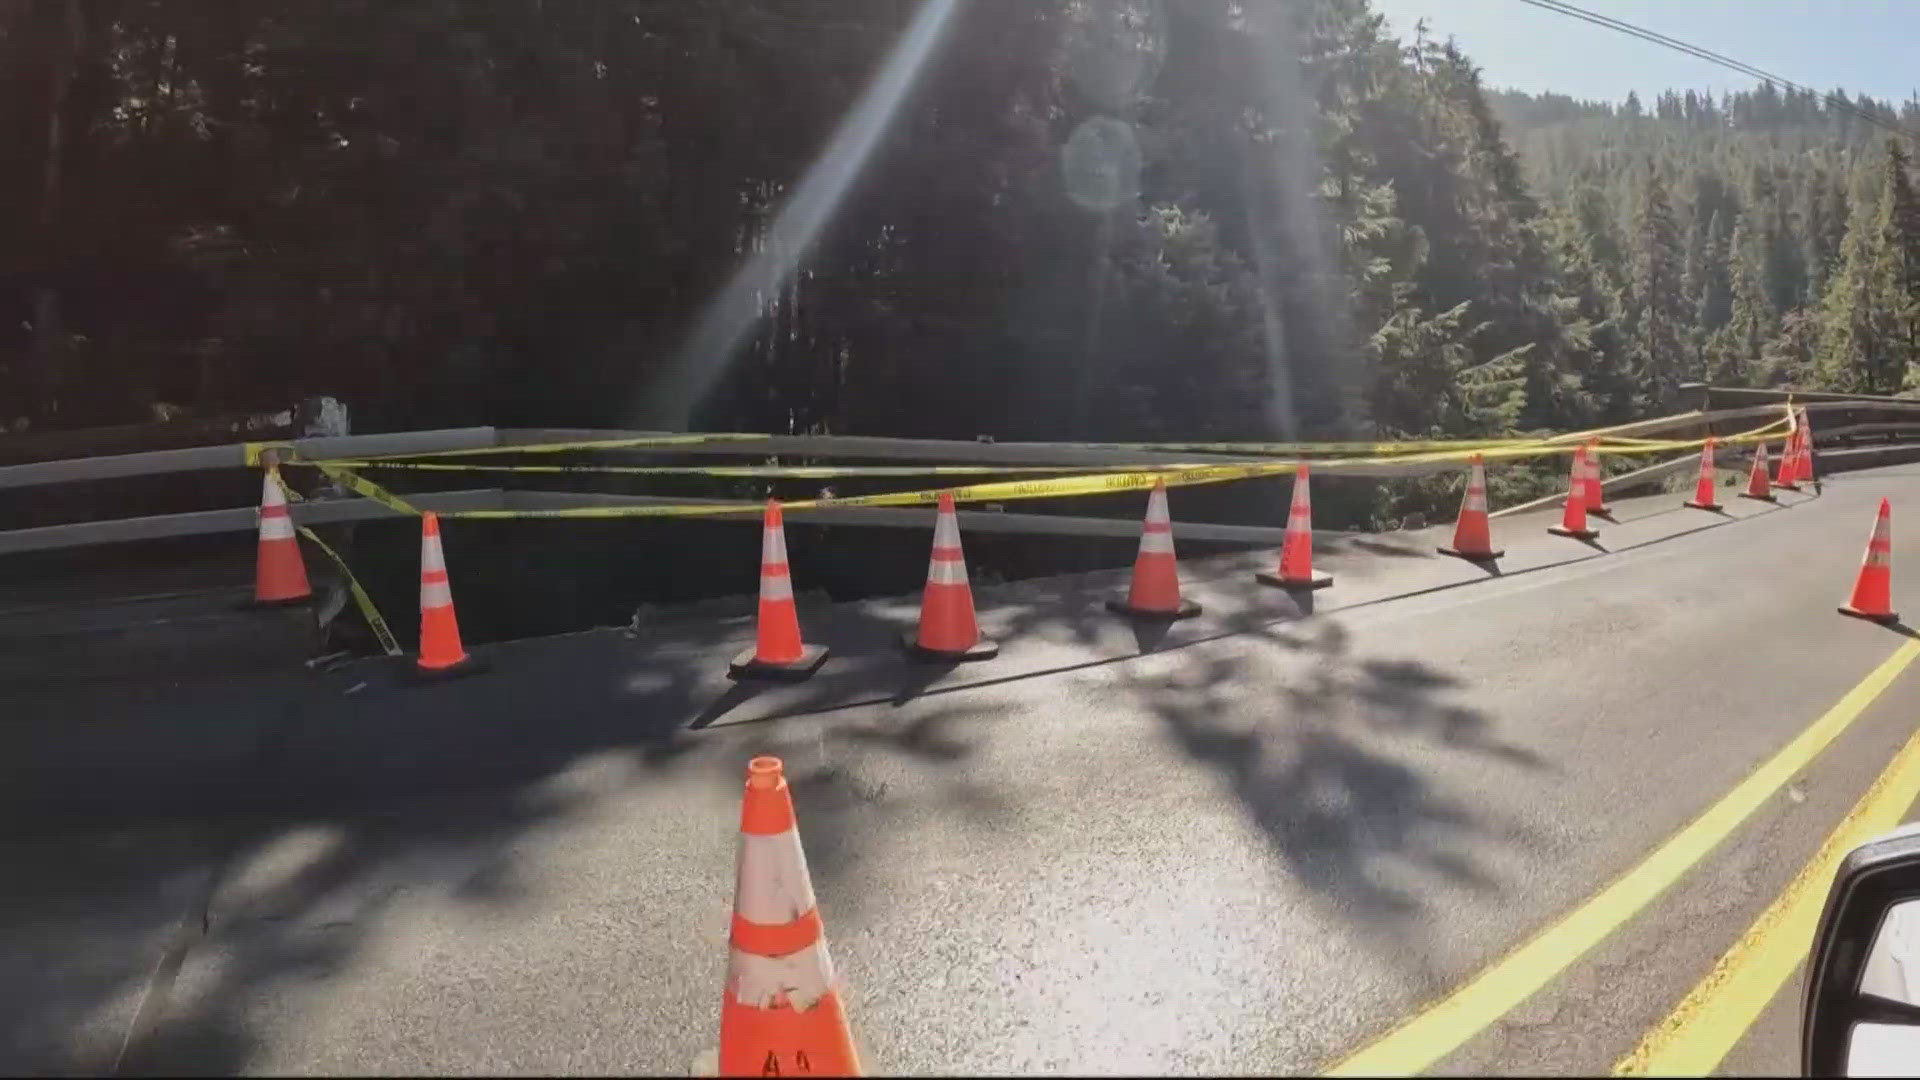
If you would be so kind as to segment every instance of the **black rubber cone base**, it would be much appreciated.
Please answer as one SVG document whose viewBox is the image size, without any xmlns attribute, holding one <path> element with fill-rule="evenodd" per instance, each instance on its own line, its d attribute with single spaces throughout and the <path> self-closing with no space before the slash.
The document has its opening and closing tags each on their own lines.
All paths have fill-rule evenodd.
<svg viewBox="0 0 1920 1080">
<path fill-rule="evenodd" d="M 400 681 L 404 684 L 417 686 L 443 682 L 485 673 L 491 669 L 489 663 L 470 653 L 461 661 L 448 667 L 431 669 L 421 667 L 415 658 L 407 658 L 401 665 Z"/>
<path fill-rule="evenodd" d="M 753 678 L 797 682 L 809 678 L 823 665 L 828 656 L 828 649 L 824 646 L 803 644 L 801 656 L 790 663 L 768 663 L 756 659 L 756 649 L 750 648 L 735 656 L 729 664 L 729 676 L 737 679 Z"/>
<path fill-rule="evenodd" d="M 918 644 L 918 630 L 909 630 L 902 635 L 901 642 L 910 657 L 916 660 L 930 662 L 966 662 L 987 660 L 996 657 L 999 651 L 998 644 L 983 637 L 966 650 L 954 651 L 929 649 Z"/>
<path fill-rule="evenodd" d="M 1844 605 L 1837 608 L 1839 613 L 1883 625 L 1892 625 L 1899 621 L 1898 614 L 1891 612 L 1881 614 L 1869 613 Z"/>
<path fill-rule="evenodd" d="M 1276 572 L 1261 571 L 1256 573 L 1255 578 L 1260 584 L 1291 590 L 1315 590 L 1328 587 L 1334 582 L 1330 573 L 1314 570 L 1308 579 L 1295 579 L 1283 578 Z"/>
<path fill-rule="evenodd" d="M 1180 602 L 1177 610 L 1171 612 L 1162 610 L 1131 607 L 1124 598 L 1109 598 L 1104 605 L 1112 612 L 1134 619 L 1145 621 L 1171 621 L 1193 617 L 1201 614 L 1202 609 L 1199 604 L 1183 598 Z"/>
<path fill-rule="evenodd" d="M 1504 549 L 1481 553 L 1465 552 L 1449 547 L 1441 546 L 1436 549 L 1439 553 L 1474 562 L 1487 562 L 1497 560 L 1505 555 Z"/>
<path fill-rule="evenodd" d="M 1777 501 L 1771 493 L 1762 495 L 1749 493 L 1744 491 L 1739 493 L 1739 497 L 1764 502 L 1773 503 Z"/>
<path fill-rule="evenodd" d="M 1689 500 L 1682 504 L 1686 507 L 1712 511 L 1721 511 L 1724 507 L 1717 503 L 1704 503 L 1693 500 Z"/>
<path fill-rule="evenodd" d="M 1599 535 L 1597 530 L 1587 529 L 1570 529 L 1560 525 L 1548 526 L 1547 531 L 1553 534 L 1581 540 L 1590 540 L 1595 538 Z"/>
</svg>

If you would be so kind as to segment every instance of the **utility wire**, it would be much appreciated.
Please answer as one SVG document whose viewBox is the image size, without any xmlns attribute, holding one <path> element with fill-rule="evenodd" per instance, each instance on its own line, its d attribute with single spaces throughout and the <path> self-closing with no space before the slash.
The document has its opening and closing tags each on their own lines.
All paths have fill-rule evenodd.
<svg viewBox="0 0 1920 1080">
<path fill-rule="evenodd" d="M 1630 23 L 1580 8 L 1563 0 L 1520 0 L 1524 3 L 1632 36 L 1641 40 L 1676 50 L 1706 61 L 1797 92 L 1820 95 L 1828 104 L 1885 130 L 1920 141 L 1920 133 L 1871 110 L 1861 108 L 1840 93 L 1819 91 L 1721 54 Z"/>
</svg>

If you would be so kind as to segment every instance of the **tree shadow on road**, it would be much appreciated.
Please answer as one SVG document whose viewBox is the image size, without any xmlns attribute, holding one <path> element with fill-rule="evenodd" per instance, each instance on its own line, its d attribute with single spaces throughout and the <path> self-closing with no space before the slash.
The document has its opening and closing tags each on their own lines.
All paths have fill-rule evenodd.
<svg viewBox="0 0 1920 1080">
<path fill-rule="evenodd" d="M 419 816 L 407 811 L 258 818 L 249 816 L 8 837 L 0 843 L 17 870 L 31 872 L 39 888 L 9 890 L 6 933 L 26 936 L 64 955 L 47 957 L 36 973 L 15 966 L 32 960 L 16 949 L 0 965 L 11 999 L 0 1027 L 0 1057 L 27 1073 L 223 1075 L 255 1067 L 254 1014 L 304 984 L 321 984 L 349 965 L 398 901 L 428 894 L 455 904 L 507 906 L 518 896 L 510 841 L 571 812 L 563 795 L 523 792 L 462 806 L 456 815 Z M 119 873 L 103 875 L 87 868 L 100 860 L 118 864 Z M 76 965 L 76 947 L 99 955 Z"/>
<path fill-rule="evenodd" d="M 746 619 L 675 623 L 522 642 L 494 651 L 494 673 L 420 688 L 402 685 L 392 661 L 367 661 L 333 673 L 306 672 L 101 701 L 87 729 L 14 729 L 37 743 L 0 764 L 1 804 L 102 829 L 176 816 L 220 843 L 216 859 L 201 844 L 178 872 L 217 863 L 207 920 L 149 1036 L 134 1040 L 129 1069 L 233 1073 L 257 1067 L 261 1050 L 251 1011 L 302 981 L 324 980 L 354 963 L 407 898 L 425 891 L 452 901 L 511 911 L 516 901 L 516 841 L 626 787 L 692 776 L 708 791 L 726 791 L 753 752 L 785 757 L 816 881 L 844 918 L 860 919 L 863 874 L 902 814 L 952 815 L 991 836 L 1014 828 L 1012 796 L 974 779 L 969 764 L 1012 723 L 1049 722 L 951 692 L 1145 660 L 1172 674 L 1119 674 L 1108 683 L 1148 704 L 1189 758 L 1220 775 L 1293 877 L 1343 919 L 1385 924 L 1403 945 L 1420 932 L 1422 882 L 1478 893 L 1499 888 L 1475 852 L 1516 834 L 1478 815 L 1382 742 L 1408 739 L 1530 770 L 1543 767 L 1526 750 L 1498 742 L 1479 713 L 1445 702 L 1451 677 L 1408 660 L 1353 656 L 1339 623 L 1311 615 L 1311 595 L 1252 588 L 1247 606 L 1169 627 L 1157 641 L 1102 606 L 1125 585 L 1124 570 L 1053 586 L 1016 605 L 994 604 L 993 634 L 1033 651 L 986 665 L 915 667 L 901 657 L 895 639 L 912 618 L 913 598 L 801 615 L 808 637 L 834 648 L 827 670 L 799 687 L 728 681 L 725 662 L 752 630 Z M 136 993 L 153 970 L 152 944 L 144 937 L 133 961 L 93 978 L 67 980 L 67 1004 L 21 1022 L 53 1028 Z M 245 894 L 253 863 L 303 843 L 309 852 L 282 884 Z M 554 782 L 609 754 L 621 765 L 590 794 L 555 792 Z M 714 830 L 713 901 L 722 905 L 731 874 L 725 810 Z M 1262 554 L 1208 563 L 1199 576 L 1242 578 L 1267 560 Z M 103 1071 L 113 1065 L 97 1057 L 51 1063 L 47 1071 Z M 149 937 L 180 917 L 179 905 L 155 904 Z M 1224 656 L 1184 647 L 1232 638 Z M 457 812 L 414 811 L 439 799 L 456 800 Z M 903 786 L 895 766 L 919 778 Z"/>
<path fill-rule="evenodd" d="M 1426 923 L 1432 892 L 1447 889 L 1467 899 L 1499 891 L 1500 885 L 1480 856 L 1489 849 L 1529 840 L 1525 830 L 1476 808 L 1469 794 L 1444 791 L 1417 763 L 1423 747 L 1484 755 L 1528 773 L 1550 768 L 1536 753 L 1494 737 L 1484 713 L 1443 700 L 1458 680 L 1419 661 L 1351 656 L 1348 634 L 1338 622 L 1323 619 L 1287 625 L 1272 638 L 1294 654 L 1284 669 L 1241 653 L 1201 657 L 1165 679 L 1135 684 L 1189 756 L 1225 777 L 1236 799 L 1295 878 L 1387 961 L 1413 970 L 1432 989 L 1443 985 L 1440 973 L 1426 969 L 1419 943 L 1438 928 Z M 1273 702 L 1270 712 L 1249 711 L 1244 701 L 1263 697 Z"/>
</svg>

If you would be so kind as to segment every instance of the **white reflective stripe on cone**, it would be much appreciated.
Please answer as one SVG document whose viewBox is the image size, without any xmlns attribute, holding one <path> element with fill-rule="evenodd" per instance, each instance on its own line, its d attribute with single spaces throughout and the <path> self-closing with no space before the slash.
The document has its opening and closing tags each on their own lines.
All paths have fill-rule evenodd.
<svg viewBox="0 0 1920 1080">
<path fill-rule="evenodd" d="M 1871 534 L 1863 562 L 1867 566 L 1883 566 L 1890 564 L 1890 522 L 1885 518 L 1878 518 Z"/>
<path fill-rule="evenodd" d="M 779 834 L 741 834 L 737 862 L 736 914 L 749 922 L 769 926 L 783 926 L 815 909 L 815 898 L 797 831 L 791 828 Z"/>
<path fill-rule="evenodd" d="M 790 576 L 784 572 L 776 575 L 763 574 L 761 578 L 760 599 L 767 601 L 791 601 L 794 595 Z"/>
<path fill-rule="evenodd" d="M 783 528 L 771 527 L 764 530 L 762 564 L 784 563 L 788 562 L 787 551 L 784 542 Z"/>
<path fill-rule="evenodd" d="M 446 580 L 437 582 L 423 582 L 421 588 L 421 610 L 427 610 L 448 606 L 452 604 L 450 585 Z"/>
<path fill-rule="evenodd" d="M 446 568 L 442 547 L 437 536 L 429 535 L 423 537 L 421 553 L 421 572 L 445 572 Z"/>
<path fill-rule="evenodd" d="M 263 541 L 281 541 L 295 539 L 296 531 L 290 517 L 284 514 L 276 515 L 261 515 L 258 538 Z"/>
<path fill-rule="evenodd" d="M 1139 548 L 1139 554 L 1174 554 L 1173 540 L 1170 532 L 1150 530 L 1143 532 Z"/>
<path fill-rule="evenodd" d="M 264 475 L 262 505 L 267 507 L 276 506 L 284 506 L 286 502 L 285 496 L 274 471 L 268 470 Z"/>
<path fill-rule="evenodd" d="M 937 548 L 959 548 L 960 538 L 956 517 L 945 513 L 940 513 L 937 517 L 934 545 Z"/>
<path fill-rule="evenodd" d="M 957 557 L 949 559 L 936 557 L 929 560 L 928 584 L 947 585 L 967 585 L 968 581 L 966 566 L 963 560 Z"/>
<path fill-rule="evenodd" d="M 765 1009 L 777 1005 L 782 997 L 797 1010 L 806 1011 L 822 998 L 832 986 L 833 970 L 830 956 L 824 939 L 780 958 L 766 958 L 734 948 L 730 950 L 728 984 L 736 999 L 746 1006 Z"/>
</svg>

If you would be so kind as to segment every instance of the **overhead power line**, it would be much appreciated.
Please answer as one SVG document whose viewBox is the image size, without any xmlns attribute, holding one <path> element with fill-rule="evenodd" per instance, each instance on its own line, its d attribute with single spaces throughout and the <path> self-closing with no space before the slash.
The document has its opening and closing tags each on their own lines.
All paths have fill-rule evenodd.
<svg viewBox="0 0 1920 1080">
<path fill-rule="evenodd" d="M 1920 132 L 1872 111 L 1858 106 L 1838 92 L 1822 92 L 1714 51 L 1679 40 L 1655 31 L 1590 11 L 1560 0 L 1520 0 L 1526 4 L 1574 18 L 1687 54 L 1706 61 L 1797 92 L 1820 95 L 1829 105 L 1883 129 L 1913 139 L 1920 140 Z"/>
</svg>

